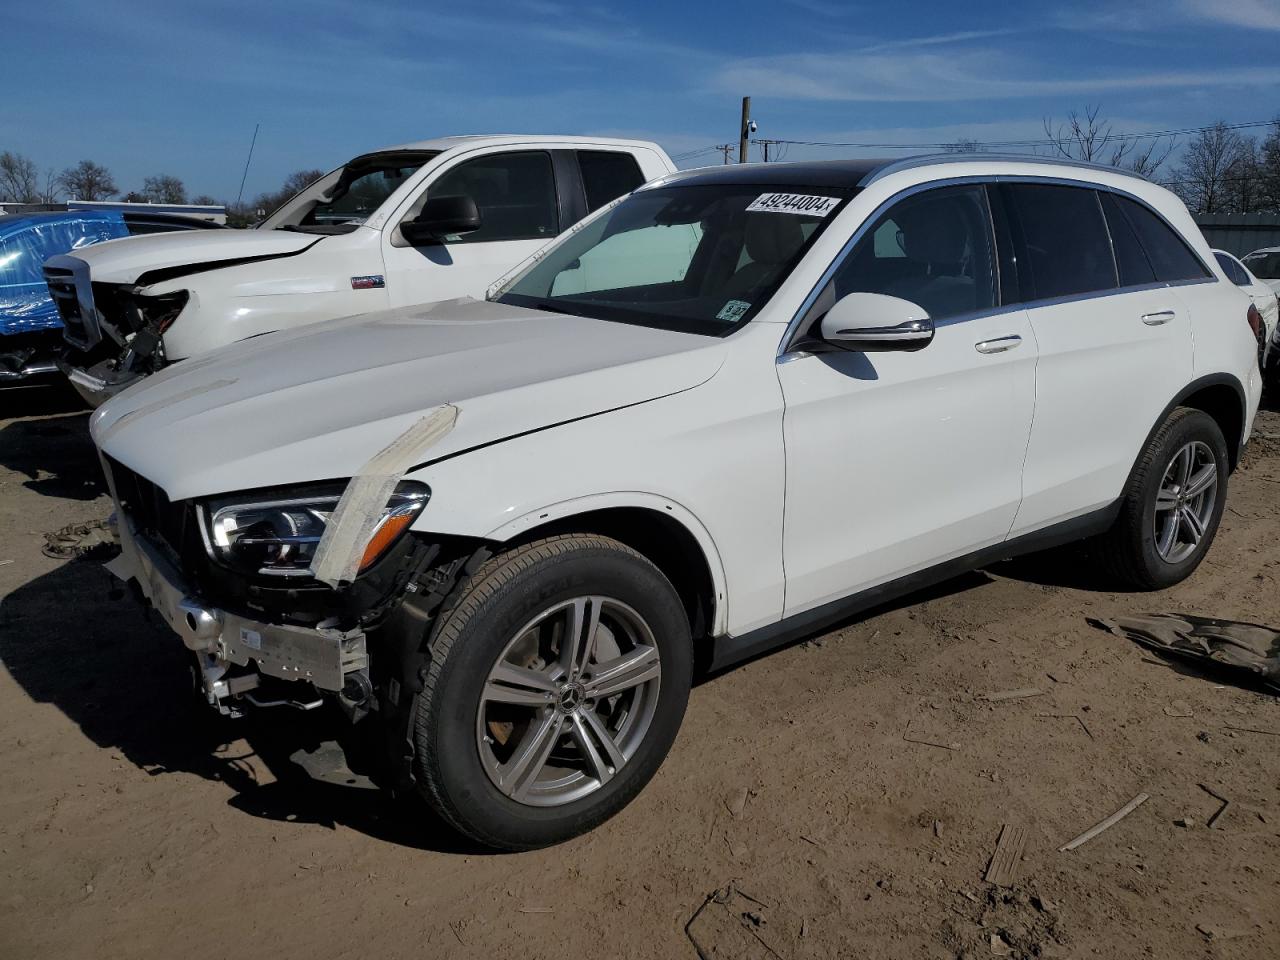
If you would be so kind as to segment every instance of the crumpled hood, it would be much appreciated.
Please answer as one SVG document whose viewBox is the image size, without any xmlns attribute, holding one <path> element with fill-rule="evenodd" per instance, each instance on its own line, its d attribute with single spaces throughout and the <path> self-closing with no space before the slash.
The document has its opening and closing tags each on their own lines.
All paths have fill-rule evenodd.
<svg viewBox="0 0 1280 960">
<path fill-rule="evenodd" d="M 325 238 L 314 235 L 287 231 L 250 229 L 246 230 L 202 230 L 169 232 L 130 237 L 109 241 L 73 251 L 75 257 L 89 264 L 93 282 L 136 283 L 144 273 L 187 266 L 203 270 L 219 262 L 285 256 L 299 252 Z"/>
<path fill-rule="evenodd" d="M 174 500 L 261 487 L 349 477 L 434 408 L 447 402 L 458 407 L 457 425 L 422 457 L 425 461 L 531 431 L 687 390 L 711 378 L 723 361 L 725 341 L 715 338 L 463 299 L 345 318 L 257 337 L 175 365 L 121 393 L 93 414 L 90 428 L 100 449 L 159 485 Z"/>
</svg>

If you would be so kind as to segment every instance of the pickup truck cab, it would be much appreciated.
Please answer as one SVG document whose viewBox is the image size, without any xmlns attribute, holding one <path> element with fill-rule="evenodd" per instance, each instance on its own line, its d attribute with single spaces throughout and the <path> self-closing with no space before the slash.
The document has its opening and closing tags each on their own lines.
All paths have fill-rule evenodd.
<svg viewBox="0 0 1280 960">
<path fill-rule="evenodd" d="M 118 509 L 122 553 L 111 569 L 137 585 L 191 652 L 208 703 L 229 714 L 274 704 L 335 707 L 387 734 L 386 783 L 416 790 L 462 833 L 497 848 L 525 848 L 559 841 L 597 825 L 632 799 L 657 769 L 680 727 L 695 667 L 717 670 L 907 592 L 1013 555 L 1091 536 L 1107 576 L 1138 589 L 1164 589 L 1191 575 L 1211 546 L 1261 393 L 1250 298 L 1225 277 L 1184 205 L 1167 190 L 1122 170 L 978 154 L 897 161 L 732 165 L 662 177 L 601 210 L 478 300 L 403 308 L 279 332 L 164 371 L 98 409 L 90 421 Z"/>
<path fill-rule="evenodd" d="M 408 143 L 359 156 L 311 184 L 251 230 L 158 236 L 105 244 L 48 260 L 44 274 L 63 321 L 67 351 L 61 366 L 81 395 L 95 405 L 167 364 L 270 331 L 392 307 L 471 296 L 479 298 L 490 283 L 593 210 L 675 167 L 662 149 L 652 142 L 544 136 L 465 136 Z"/>
</svg>

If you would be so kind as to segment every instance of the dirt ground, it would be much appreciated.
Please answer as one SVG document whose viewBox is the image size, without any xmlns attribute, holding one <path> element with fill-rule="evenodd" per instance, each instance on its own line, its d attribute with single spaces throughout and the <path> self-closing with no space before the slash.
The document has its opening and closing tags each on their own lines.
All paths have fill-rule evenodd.
<svg viewBox="0 0 1280 960">
<path fill-rule="evenodd" d="M 694 689 L 683 731 L 659 775 L 625 812 L 592 834 L 548 851 L 492 856 L 466 848 L 416 804 L 395 804 L 376 792 L 307 781 L 287 758 L 315 735 L 310 716 L 223 721 L 189 702 L 181 646 L 116 590 L 98 563 L 45 558 L 42 533 L 109 512 L 82 413 L 47 390 L 0 395 L 0 604 L 0 955 L 6 958 L 171 957 L 691 957 L 753 958 L 1276 957 L 1280 925 L 1280 699 L 1167 663 L 1088 624 L 1086 618 L 1173 610 L 1280 626 L 1280 413 L 1263 413 L 1243 468 L 1231 479 L 1228 513 L 1211 554 L 1192 580 L 1162 595 L 1099 592 L 1078 557 L 1023 560 L 971 575 L 709 680 Z M 1005 823 L 1029 837 L 1012 886 L 996 887 L 982 878 Z M 1069 854 L 1057 848 L 1143 792 L 1151 799 L 1110 829 Z M 1039 695 L 990 700 L 984 695 L 1030 688 Z M 1205 788 L 1231 801 L 1212 829 L 1205 822 L 1222 805 Z"/>
</svg>

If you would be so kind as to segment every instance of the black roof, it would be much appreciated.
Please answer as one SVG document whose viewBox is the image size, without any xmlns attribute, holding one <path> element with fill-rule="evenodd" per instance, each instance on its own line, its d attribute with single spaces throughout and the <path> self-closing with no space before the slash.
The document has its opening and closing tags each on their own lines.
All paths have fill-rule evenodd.
<svg viewBox="0 0 1280 960">
<path fill-rule="evenodd" d="M 693 170 L 674 174 L 668 185 L 719 184 L 743 184 L 769 186 L 856 188 L 869 175 L 879 168 L 893 161 L 882 159 L 780 162 L 739 164 L 730 164 Z"/>
</svg>

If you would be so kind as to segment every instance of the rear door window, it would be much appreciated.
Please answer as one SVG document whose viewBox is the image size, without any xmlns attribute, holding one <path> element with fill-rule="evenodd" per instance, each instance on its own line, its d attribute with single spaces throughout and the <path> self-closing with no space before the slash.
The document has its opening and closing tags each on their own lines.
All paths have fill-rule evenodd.
<svg viewBox="0 0 1280 960">
<path fill-rule="evenodd" d="M 618 197 L 630 192 L 645 181 L 636 159 L 630 154 L 612 151 L 576 151 L 587 202 L 588 212 L 593 211 Z"/>
<path fill-rule="evenodd" d="M 558 199 L 551 157 L 547 152 L 530 151 L 488 155 L 461 163 L 444 174 L 428 188 L 430 197 L 469 196 L 474 200 L 481 217 L 481 227 L 449 243 L 463 243 L 531 239 L 550 239 L 559 233 Z"/>
<path fill-rule="evenodd" d="M 1022 255 L 1019 259 L 1019 275 L 1024 285 L 1024 299 L 1040 300 L 1112 290 L 1117 286 L 1117 274 L 1103 213 L 1095 191 L 1087 187 L 1014 183 L 1005 186 L 1008 207 L 1015 231 L 1021 236 Z"/>
<path fill-rule="evenodd" d="M 1135 231 L 1118 206 L 1115 196 L 1108 192 L 1100 192 L 1100 196 L 1110 234 L 1121 288 L 1153 283 L 1157 278 Z"/>
<path fill-rule="evenodd" d="M 1208 278 L 1211 274 L 1182 238 L 1166 223 L 1146 206 L 1130 198 L 1117 196 L 1115 200 L 1139 238 L 1159 282 L 1170 282 Z"/>
</svg>

